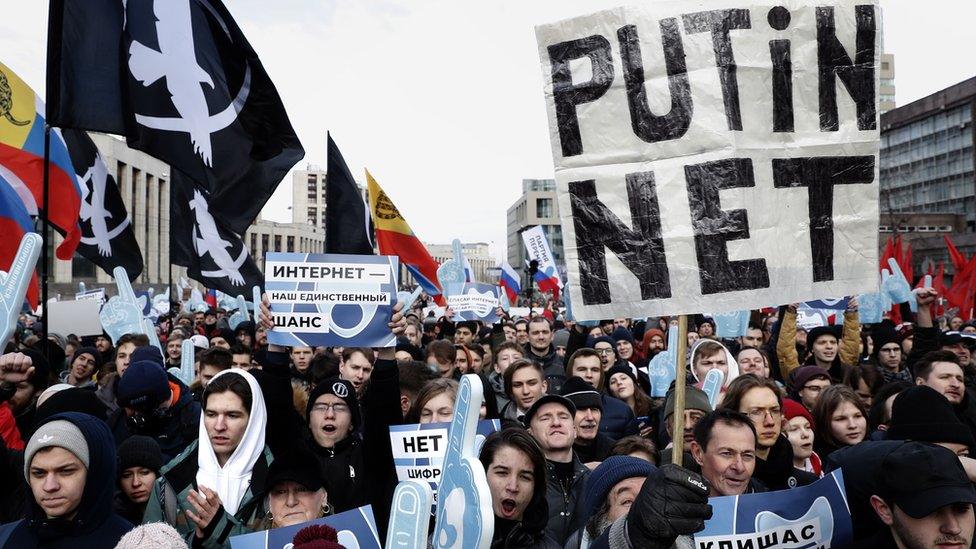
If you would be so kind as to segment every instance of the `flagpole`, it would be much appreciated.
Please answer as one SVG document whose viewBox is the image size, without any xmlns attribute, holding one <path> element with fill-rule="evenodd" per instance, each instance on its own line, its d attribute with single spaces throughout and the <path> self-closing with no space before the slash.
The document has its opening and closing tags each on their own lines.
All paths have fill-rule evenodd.
<svg viewBox="0 0 976 549">
<path fill-rule="evenodd" d="M 50 243 L 48 223 L 49 211 L 49 179 L 50 135 L 51 129 L 49 125 L 45 123 L 44 144 L 43 187 L 41 224 L 42 248 L 41 281 L 42 329 L 43 341 L 47 340 L 49 331 L 48 298 L 48 282 L 49 262 L 48 247 Z M 45 358 L 49 359 L 48 345 L 44 342 L 43 346 Z"/>
</svg>

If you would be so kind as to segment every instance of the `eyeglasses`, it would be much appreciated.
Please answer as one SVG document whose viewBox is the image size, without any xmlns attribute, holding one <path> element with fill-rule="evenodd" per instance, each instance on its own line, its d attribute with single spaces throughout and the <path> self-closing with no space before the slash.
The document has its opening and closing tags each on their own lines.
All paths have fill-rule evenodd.
<svg viewBox="0 0 976 549">
<path fill-rule="evenodd" d="M 610 355 L 614 352 L 612 348 L 605 348 L 601 349 L 595 349 L 595 350 L 598 354 L 605 355 Z"/>
<path fill-rule="evenodd" d="M 750 410 L 746 413 L 750 419 L 755 422 L 762 421 L 768 414 L 774 421 L 782 418 L 782 410 L 778 407 L 770 408 L 763 409 L 759 408 Z"/>
<path fill-rule="evenodd" d="M 330 410 L 335 414 L 337 414 L 349 412 L 349 406 L 343 403 L 327 404 L 329 403 L 317 403 L 313 405 L 312 410 L 314 412 L 326 413 Z"/>
</svg>

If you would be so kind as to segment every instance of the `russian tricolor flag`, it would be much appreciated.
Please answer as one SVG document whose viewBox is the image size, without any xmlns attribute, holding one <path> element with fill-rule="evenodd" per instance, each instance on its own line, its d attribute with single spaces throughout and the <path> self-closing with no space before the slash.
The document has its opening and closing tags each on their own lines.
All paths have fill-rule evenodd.
<svg viewBox="0 0 976 549">
<path fill-rule="evenodd" d="M 501 270 L 499 284 L 505 291 L 511 304 L 515 304 L 518 296 L 521 292 L 521 288 L 518 275 L 511 265 L 506 262 L 502 262 L 500 266 Z"/>
<path fill-rule="evenodd" d="M 21 242 L 25 234 L 33 231 L 33 224 L 23 201 L 8 181 L 0 176 L 0 232 L 3 236 L 0 240 L 0 269 L 9 273 Z M 39 298 L 39 290 L 36 274 L 33 274 L 27 294 L 27 299 L 33 309 L 37 309 Z"/>
<path fill-rule="evenodd" d="M 18 190 L 20 195 L 24 197 L 29 194 L 33 201 L 22 201 L 30 212 L 43 203 L 44 185 L 43 186 L 45 135 L 44 104 L 28 85 L 0 62 L 0 71 L 6 76 L 10 94 L 6 120 L 0 121 L 0 165 L 8 185 Z M 81 200 L 81 192 L 67 148 L 57 129 L 50 132 L 49 163 L 49 199 L 47 219 L 66 237 L 57 250 L 57 257 L 63 260 L 70 260 L 81 238 L 81 230 L 78 222 Z"/>
</svg>

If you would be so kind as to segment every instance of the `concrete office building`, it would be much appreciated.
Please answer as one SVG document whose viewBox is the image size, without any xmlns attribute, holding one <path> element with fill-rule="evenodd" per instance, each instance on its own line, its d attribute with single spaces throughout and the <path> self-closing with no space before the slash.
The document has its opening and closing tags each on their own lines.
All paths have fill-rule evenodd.
<svg viewBox="0 0 976 549">
<path fill-rule="evenodd" d="M 122 138 L 105 134 L 89 133 L 106 164 L 108 171 L 115 179 L 130 217 L 135 235 L 143 256 L 144 266 L 143 274 L 132 284 L 139 290 L 152 285 L 158 287 L 168 283 L 170 219 L 170 185 L 168 165 L 142 152 L 129 148 Z M 110 285 L 113 281 L 112 277 L 85 258 L 76 254 L 71 261 L 53 260 L 51 295 L 73 296 L 79 282 L 85 282 L 89 287 Z M 186 268 L 173 266 L 173 281 L 186 274 Z M 63 241 L 60 235 L 55 235 L 54 242 L 55 247 Z"/>
<path fill-rule="evenodd" d="M 272 252 L 324 253 L 324 231 L 320 228 L 302 222 L 286 223 L 275 222 L 263 219 L 259 217 L 246 231 L 244 240 L 259 269 L 264 270 L 265 264 L 265 253 Z"/>
<path fill-rule="evenodd" d="M 507 209 L 507 262 L 519 272 L 524 268 L 527 257 L 521 233 L 525 230 L 537 225 L 541 226 L 548 239 L 554 258 L 561 268 L 564 264 L 563 239 L 559 217 L 558 204 L 555 181 L 551 179 L 523 179 L 522 184 L 522 195 Z"/>
<path fill-rule="evenodd" d="M 879 110 L 881 114 L 896 108 L 895 87 L 895 66 L 893 54 L 889 54 L 883 53 L 881 57 L 880 82 L 878 91 L 879 97 Z"/>
<path fill-rule="evenodd" d="M 297 170 L 292 173 L 292 223 L 306 223 L 320 229 L 324 233 L 325 229 L 326 197 L 326 172 L 322 167 L 312 164 L 308 164 L 305 170 Z M 358 180 L 356 183 L 362 198 L 365 202 L 367 198 L 365 185 Z"/>
<path fill-rule="evenodd" d="M 880 211 L 882 216 L 880 245 L 884 245 L 886 237 L 895 233 L 908 235 L 913 243 L 913 258 L 917 268 L 927 259 L 944 260 L 947 255 L 941 234 L 949 235 L 963 253 L 976 254 L 976 174 L 974 168 L 976 157 L 976 128 L 973 124 L 973 114 L 976 109 L 976 76 L 881 115 Z M 947 273 L 951 273 L 951 261 L 947 266 Z"/>
</svg>

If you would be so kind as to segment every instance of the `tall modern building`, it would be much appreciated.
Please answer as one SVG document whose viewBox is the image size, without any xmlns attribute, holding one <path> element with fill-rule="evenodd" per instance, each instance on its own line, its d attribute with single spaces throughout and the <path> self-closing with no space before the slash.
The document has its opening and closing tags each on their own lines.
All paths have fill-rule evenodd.
<svg viewBox="0 0 976 549">
<path fill-rule="evenodd" d="M 973 123 L 973 114 L 976 109 L 976 76 L 913 102 L 885 113 L 881 117 L 880 204 L 882 237 L 896 233 L 904 235 L 912 242 L 914 259 L 918 267 L 926 259 L 940 260 L 947 257 L 942 235 L 948 235 L 964 253 L 976 253 L 976 174 L 973 169 L 976 156 L 976 128 Z"/>
<path fill-rule="evenodd" d="M 265 253 L 272 252 L 324 253 L 324 230 L 305 222 L 284 223 L 265 220 L 260 217 L 249 227 L 244 237 L 244 241 L 247 246 L 259 269 L 264 270 L 265 266 Z"/>
<path fill-rule="evenodd" d="M 292 209 L 294 223 L 306 223 L 325 231 L 326 195 L 326 172 L 322 167 L 312 164 L 308 164 L 305 170 L 295 170 L 292 174 L 292 192 L 293 196 Z M 356 182 L 360 194 L 364 201 L 366 200 L 366 187 L 361 181 Z"/>
<path fill-rule="evenodd" d="M 893 54 L 889 54 L 883 53 L 881 59 L 879 94 L 879 110 L 881 114 L 896 108 L 895 89 L 895 66 Z"/>
<path fill-rule="evenodd" d="M 524 267 L 527 257 L 521 234 L 524 230 L 537 225 L 541 226 L 548 239 L 555 260 L 562 266 L 564 260 L 562 231 L 560 223 L 555 181 L 551 179 L 522 179 L 522 194 L 507 211 L 507 261 L 518 271 Z"/>
</svg>

